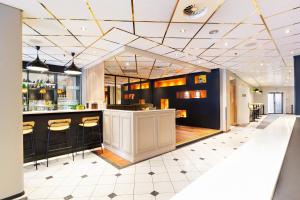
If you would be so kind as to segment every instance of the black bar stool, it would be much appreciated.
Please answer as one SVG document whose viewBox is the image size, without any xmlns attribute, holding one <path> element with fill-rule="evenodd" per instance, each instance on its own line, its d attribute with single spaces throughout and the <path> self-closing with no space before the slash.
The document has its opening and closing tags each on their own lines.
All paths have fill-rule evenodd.
<svg viewBox="0 0 300 200">
<path fill-rule="evenodd" d="M 96 135 L 100 138 L 96 138 L 100 141 L 101 145 L 101 150 L 103 153 L 102 144 L 102 136 L 100 128 L 100 120 L 99 116 L 95 116 L 93 117 L 83 117 L 81 121 L 81 123 L 79 123 L 79 126 L 82 127 L 82 142 L 81 146 L 82 150 L 82 158 L 84 158 L 84 151 L 87 146 L 91 144 L 94 144 L 94 142 L 90 143 L 92 142 L 87 143 L 86 133 L 85 129 L 91 129 L 91 130 L 93 134 L 93 129 L 96 128 L 98 129 L 98 134 Z M 79 143 L 78 140 L 78 136 L 77 139 L 77 143 Z"/>
<path fill-rule="evenodd" d="M 36 144 L 34 130 L 35 122 L 33 121 L 29 121 L 27 122 L 23 122 L 23 126 L 22 133 L 23 131 L 23 136 L 28 136 L 30 137 L 31 149 L 31 153 L 27 155 L 26 156 L 33 157 L 34 159 L 35 164 L 36 168 L 37 171 L 37 166 L 36 149 Z M 24 149 L 24 156 L 25 158 L 25 147 Z"/>
<path fill-rule="evenodd" d="M 71 119 L 57 119 L 55 120 L 49 120 L 48 123 L 48 133 L 46 150 L 47 168 L 48 166 L 48 161 L 49 153 L 52 152 L 64 149 L 71 148 L 72 152 L 72 157 L 74 162 L 74 154 L 72 142 L 72 139 L 70 135 L 70 131 Z M 50 146 L 51 135 L 55 135 L 58 134 L 64 134 L 64 143 L 60 143 L 59 145 L 66 145 L 66 147 L 65 147 L 50 149 L 51 145 Z M 68 138 L 69 135 L 69 140 Z"/>
</svg>

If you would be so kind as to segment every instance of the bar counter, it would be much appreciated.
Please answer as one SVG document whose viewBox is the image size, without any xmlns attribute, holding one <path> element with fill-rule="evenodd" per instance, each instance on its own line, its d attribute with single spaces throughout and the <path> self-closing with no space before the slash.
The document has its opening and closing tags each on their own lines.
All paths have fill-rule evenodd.
<svg viewBox="0 0 300 200">
<path fill-rule="evenodd" d="M 100 133 L 101 138 L 94 136 L 97 134 L 91 135 L 87 138 L 89 146 L 88 144 L 84 149 L 90 149 L 100 147 L 102 143 L 103 139 L 103 130 L 102 126 L 103 120 L 103 111 L 98 109 L 87 109 L 83 110 L 64 110 L 42 111 L 31 111 L 23 112 L 23 122 L 31 121 L 35 121 L 34 133 L 35 137 L 36 149 L 36 157 L 38 160 L 45 159 L 46 155 L 46 146 L 48 130 L 48 120 L 61 119 L 71 118 L 70 136 L 70 140 L 72 144 L 74 152 L 82 150 L 79 142 L 82 136 L 81 133 L 81 129 L 78 124 L 81 123 L 83 117 L 99 116 L 100 118 L 99 124 L 100 124 Z M 61 150 L 52 153 L 49 157 L 57 156 L 66 154 L 71 153 L 71 149 L 64 149 L 63 150 L 64 146 L 59 146 L 64 140 L 63 134 L 56 134 L 53 140 L 54 144 L 57 144 Z M 27 156 L 31 150 L 31 139 L 29 135 L 24 135 L 24 151 L 25 153 L 24 162 L 29 162 L 34 160 L 34 156 Z M 96 132 L 96 130 L 93 131 Z"/>
</svg>

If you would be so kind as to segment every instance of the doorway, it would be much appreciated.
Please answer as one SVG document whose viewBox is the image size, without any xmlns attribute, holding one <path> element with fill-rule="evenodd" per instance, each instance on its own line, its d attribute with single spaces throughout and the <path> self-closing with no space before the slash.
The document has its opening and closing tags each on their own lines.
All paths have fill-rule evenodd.
<svg viewBox="0 0 300 200">
<path fill-rule="evenodd" d="M 268 114 L 282 114 L 283 112 L 283 93 L 281 92 L 271 92 L 269 93 L 268 94 Z"/>
<path fill-rule="evenodd" d="M 236 95 L 236 80 L 230 80 L 230 125 L 233 126 L 237 125 L 237 112 Z"/>
</svg>

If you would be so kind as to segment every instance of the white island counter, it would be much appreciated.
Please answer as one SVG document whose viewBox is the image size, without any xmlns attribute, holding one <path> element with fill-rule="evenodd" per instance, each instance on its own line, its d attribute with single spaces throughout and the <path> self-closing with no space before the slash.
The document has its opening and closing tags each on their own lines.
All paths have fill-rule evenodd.
<svg viewBox="0 0 300 200">
<path fill-rule="evenodd" d="M 127 160 L 131 162 L 137 162 L 160 154 L 174 150 L 176 146 L 176 132 L 175 113 L 175 109 L 161 110 L 130 111 L 126 110 L 115 110 L 109 109 L 104 111 L 103 129 L 104 133 L 104 146 L 108 149 Z"/>
</svg>

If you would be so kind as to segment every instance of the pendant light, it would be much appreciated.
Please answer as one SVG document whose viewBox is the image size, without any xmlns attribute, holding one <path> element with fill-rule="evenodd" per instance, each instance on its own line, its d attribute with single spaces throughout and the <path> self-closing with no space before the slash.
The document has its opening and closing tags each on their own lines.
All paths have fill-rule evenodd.
<svg viewBox="0 0 300 200">
<path fill-rule="evenodd" d="M 72 64 L 68 67 L 66 68 L 64 72 L 67 74 L 74 75 L 80 75 L 82 73 L 80 68 L 77 67 L 74 63 L 74 58 L 75 54 L 73 51 L 72 54 L 71 54 L 73 58 L 72 59 Z"/>
<path fill-rule="evenodd" d="M 44 71 L 48 71 L 49 69 L 49 67 L 43 62 L 39 59 L 38 51 L 40 50 L 40 46 L 36 46 L 37 52 L 37 57 L 34 61 L 30 62 L 26 65 L 26 68 L 30 70 L 44 72 Z"/>
</svg>

